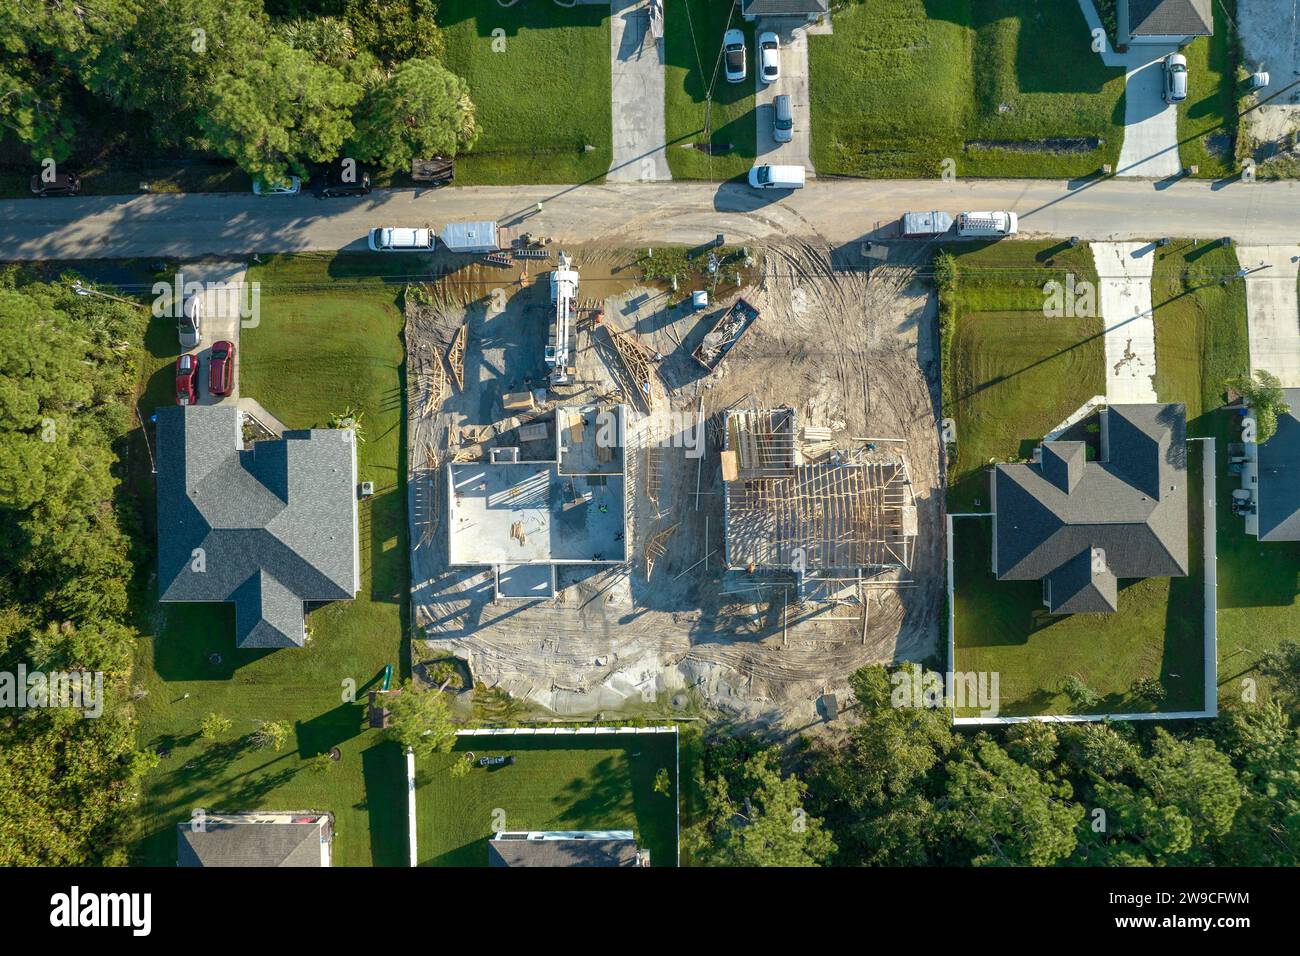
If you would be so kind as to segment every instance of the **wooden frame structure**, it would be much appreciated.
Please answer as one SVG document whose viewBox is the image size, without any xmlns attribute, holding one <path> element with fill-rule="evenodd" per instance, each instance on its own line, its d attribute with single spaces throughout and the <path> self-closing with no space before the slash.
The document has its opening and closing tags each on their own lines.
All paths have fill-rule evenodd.
<svg viewBox="0 0 1300 956">
<path fill-rule="evenodd" d="M 798 441 L 793 409 L 762 410 L 746 409 L 728 412 L 723 463 L 727 564 L 734 569 L 792 571 L 809 577 L 853 576 L 859 572 L 910 568 L 917 529 L 915 505 L 906 461 L 899 455 L 868 459 L 861 451 L 841 454 L 840 460 L 805 464 Z"/>
<path fill-rule="evenodd" d="M 622 332 L 606 324 L 605 327 L 639 400 L 648 411 L 652 411 L 655 403 L 654 387 L 653 383 L 655 372 L 652 362 L 656 354 L 632 333 Z"/>
<path fill-rule="evenodd" d="M 426 417 L 434 414 L 446 396 L 447 390 L 447 374 L 440 357 L 436 352 L 432 352 L 425 376 L 426 394 L 422 409 L 422 415 Z"/>
<path fill-rule="evenodd" d="M 457 331 L 448 349 L 447 361 L 458 389 L 464 391 L 464 359 L 466 348 L 468 329 L 468 324 L 464 323 Z"/>
<path fill-rule="evenodd" d="M 645 568 L 645 575 L 648 582 L 650 578 L 656 560 L 667 553 L 667 543 L 679 526 L 678 522 L 655 533 L 648 541 L 644 550 Z"/>
</svg>

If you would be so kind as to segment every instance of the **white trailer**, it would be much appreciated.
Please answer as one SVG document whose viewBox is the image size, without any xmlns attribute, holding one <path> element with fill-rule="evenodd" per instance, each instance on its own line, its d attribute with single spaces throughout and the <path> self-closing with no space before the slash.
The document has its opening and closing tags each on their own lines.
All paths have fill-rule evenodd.
<svg viewBox="0 0 1300 956">
<path fill-rule="evenodd" d="M 502 235 L 496 221 L 479 221 L 450 223 L 446 224 L 439 235 L 442 243 L 449 251 L 467 253 L 484 253 L 497 251 L 502 248 Z"/>
</svg>

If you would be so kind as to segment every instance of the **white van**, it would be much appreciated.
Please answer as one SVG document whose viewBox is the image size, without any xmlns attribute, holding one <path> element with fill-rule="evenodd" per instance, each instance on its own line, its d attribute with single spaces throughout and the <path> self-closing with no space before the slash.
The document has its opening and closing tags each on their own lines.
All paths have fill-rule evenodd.
<svg viewBox="0 0 1300 956">
<path fill-rule="evenodd" d="M 985 212 L 968 212 L 960 213 L 957 218 L 957 236 L 964 238 L 995 238 L 1017 234 L 1018 218 L 1015 213 L 1004 211 L 987 211 Z"/>
<path fill-rule="evenodd" d="M 805 169 L 801 166 L 769 165 L 756 165 L 751 170 L 748 177 L 748 182 L 751 187 L 759 189 L 795 189 L 802 188 L 805 184 Z"/>
<path fill-rule="evenodd" d="M 434 249 L 436 239 L 432 230 L 427 228 L 398 228 L 387 227 L 370 229 L 368 244 L 372 251 L 401 251 L 428 252 Z"/>
</svg>

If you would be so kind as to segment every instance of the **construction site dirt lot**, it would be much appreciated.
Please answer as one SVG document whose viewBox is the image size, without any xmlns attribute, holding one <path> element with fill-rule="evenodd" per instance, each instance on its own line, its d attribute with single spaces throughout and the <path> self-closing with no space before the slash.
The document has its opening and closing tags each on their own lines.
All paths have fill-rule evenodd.
<svg viewBox="0 0 1300 956">
<path fill-rule="evenodd" d="M 552 313 L 548 277 L 555 259 L 497 268 L 478 262 L 449 271 L 441 281 L 407 290 L 407 393 L 414 664 L 451 654 L 466 661 L 476 683 L 506 692 L 542 713 L 577 717 L 704 712 L 777 728 L 811 727 L 833 715 L 854 670 L 870 662 L 925 659 L 937 652 L 943 601 L 942 491 L 939 485 L 937 322 L 932 292 L 915 274 L 927 250 L 901 244 L 869 265 L 860 252 L 798 244 L 751 246 L 724 260 L 712 277 L 699 270 L 678 285 L 643 279 L 646 251 L 565 247 L 581 277 L 573 350 L 574 382 L 548 391 L 544 355 Z M 727 409 L 794 407 L 800 425 L 833 437 L 817 454 L 864 453 L 868 441 L 883 454 L 906 457 L 917 518 L 909 568 L 891 570 L 848 585 L 831 600 L 800 600 L 787 578 L 724 568 L 724 501 L 720 459 L 723 414 Z M 606 402 L 627 405 L 625 445 L 627 565 L 559 565 L 555 597 L 539 600 L 498 599 L 493 568 L 448 566 L 447 464 L 488 459 L 492 447 L 522 446 L 519 429 L 553 421 L 556 407 Z M 691 354 L 738 294 L 758 309 L 760 315 L 711 373 Z M 622 331 L 650 357 L 650 395 L 643 398 L 613 344 Z M 689 291 L 703 287 L 712 293 L 709 307 L 692 309 Z M 555 453 L 543 445 L 537 461 Z"/>
</svg>

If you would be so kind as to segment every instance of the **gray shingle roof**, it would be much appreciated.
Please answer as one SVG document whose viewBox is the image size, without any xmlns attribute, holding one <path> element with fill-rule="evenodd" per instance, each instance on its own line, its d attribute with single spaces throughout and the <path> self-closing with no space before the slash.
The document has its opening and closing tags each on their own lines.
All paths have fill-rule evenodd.
<svg viewBox="0 0 1300 956">
<path fill-rule="evenodd" d="M 189 823 L 177 824 L 178 847 L 177 866 L 187 867 L 322 867 L 322 839 L 330 840 L 332 827 L 327 819 L 323 826 L 318 821 L 322 814 L 303 814 L 304 822 L 229 822 L 208 820 L 202 832 L 196 832 Z M 257 813 L 249 813 L 250 818 L 257 817 Z"/>
<path fill-rule="evenodd" d="M 637 844 L 634 840 L 594 839 L 568 840 L 502 840 L 494 839 L 489 842 L 489 867 L 632 867 L 637 865 Z"/>
<path fill-rule="evenodd" d="M 1073 490 L 1082 476 L 1086 459 L 1086 443 L 1077 441 L 1059 441 L 1043 444 L 1041 463 L 1044 477 L 1067 494 Z"/>
<path fill-rule="evenodd" d="M 1104 565 L 1099 551 L 1083 551 L 1046 576 L 1048 603 L 1054 613 L 1109 613 L 1118 610 L 1117 599 L 1117 579 Z"/>
<path fill-rule="evenodd" d="M 1258 448 L 1258 536 L 1261 541 L 1300 541 L 1300 387 L 1283 390 L 1290 409 L 1289 414 L 1279 416 L 1277 432 L 1270 440 Z"/>
<path fill-rule="evenodd" d="M 1213 29 L 1212 0 L 1128 0 L 1130 34 L 1137 36 L 1179 36 L 1212 35 Z"/>
<path fill-rule="evenodd" d="M 250 450 L 243 451 L 239 410 L 232 406 L 177 406 L 160 409 L 157 416 L 157 485 L 160 600 L 166 602 L 234 602 L 236 610 L 236 643 L 242 647 L 289 647 L 303 644 L 303 603 L 352 598 L 358 588 L 355 471 L 355 444 L 351 430 L 324 429 L 286 432 L 281 440 L 255 442 Z M 202 549 L 202 571 L 194 566 L 195 549 Z"/>
<path fill-rule="evenodd" d="M 997 465 L 992 475 L 995 510 L 995 575 L 1002 580 L 1049 579 L 1047 589 L 1053 613 L 1073 613 L 1067 609 L 1115 610 L 1115 579 L 1185 576 L 1188 568 L 1185 408 L 1181 405 L 1112 405 L 1101 416 L 1107 461 L 1081 461 L 1079 443 L 1043 443 L 1042 463 Z"/>
</svg>

